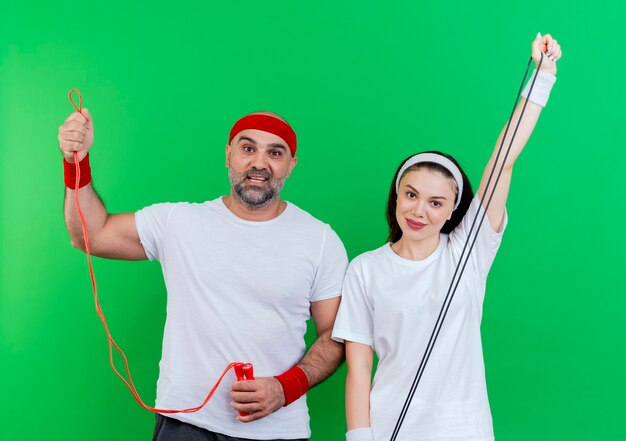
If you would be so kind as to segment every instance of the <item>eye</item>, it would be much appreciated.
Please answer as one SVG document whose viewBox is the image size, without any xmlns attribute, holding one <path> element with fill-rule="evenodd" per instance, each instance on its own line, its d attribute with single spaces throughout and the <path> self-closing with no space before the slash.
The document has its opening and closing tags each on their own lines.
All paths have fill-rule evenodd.
<svg viewBox="0 0 626 441">
<path fill-rule="evenodd" d="M 431 204 L 436 208 L 438 208 L 442 206 L 442 204 L 440 202 L 436 201 L 432 201 Z"/>
<path fill-rule="evenodd" d="M 254 151 L 254 149 L 251 145 L 247 145 L 247 144 L 243 146 L 243 151 L 247 153 L 250 153 Z"/>
<path fill-rule="evenodd" d="M 411 199 L 415 199 L 417 197 L 416 194 L 410 191 L 407 191 L 406 194 L 407 198 Z"/>
<path fill-rule="evenodd" d="M 270 152 L 270 156 L 277 158 L 282 156 L 282 152 L 279 150 L 275 150 Z"/>
</svg>

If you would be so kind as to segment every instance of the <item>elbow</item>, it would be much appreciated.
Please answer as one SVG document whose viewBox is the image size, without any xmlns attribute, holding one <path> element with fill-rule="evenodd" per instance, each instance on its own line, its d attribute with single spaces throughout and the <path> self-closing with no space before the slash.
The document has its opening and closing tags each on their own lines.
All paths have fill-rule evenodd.
<svg viewBox="0 0 626 441">
<path fill-rule="evenodd" d="M 83 252 L 86 252 L 86 249 L 84 240 L 72 238 L 71 240 L 71 244 L 73 248 L 77 249 Z"/>
<path fill-rule="evenodd" d="M 318 330 L 316 333 L 316 337 L 318 340 L 333 341 L 332 338 L 332 327 L 329 329 Z"/>
</svg>

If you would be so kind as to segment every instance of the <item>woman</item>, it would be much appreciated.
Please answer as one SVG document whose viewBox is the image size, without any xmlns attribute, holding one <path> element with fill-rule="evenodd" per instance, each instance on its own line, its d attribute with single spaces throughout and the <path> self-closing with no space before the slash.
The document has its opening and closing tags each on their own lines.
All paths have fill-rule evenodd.
<svg viewBox="0 0 626 441">
<path fill-rule="evenodd" d="M 346 275 L 342 303 L 334 326 L 333 339 L 345 342 L 348 370 L 346 385 L 347 441 L 390 439 L 445 298 L 474 219 L 486 210 L 481 203 L 492 169 L 498 171 L 525 102 L 522 97 L 505 140 L 503 128 L 493 154 L 486 167 L 475 198 L 464 172 L 451 156 L 435 152 L 414 155 L 403 162 L 394 176 L 389 197 L 387 215 L 390 228 L 389 243 L 378 249 L 362 254 L 351 263 Z M 498 248 L 507 221 L 505 207 L 514 163 L 532 133 L 555 78 L 557 61 L 561 56 L 560 45 L 549 35 L 538 35 L 532 44 L 532 57 L 537 65 L 541 64 L 537 79 L 472 251 L 419 385 L 397 435 L 397 440 L 450 441 L 493 441 L 493 431 L 485 381 L 480 332 L 480 325 L 486 278 Z M 370 386 L 374 350 L 379 359 L 374 380 Z M 496 164 L 497 152 L 503 140 L 504 149 Z M 487 194 L 493 187 L 493 178 Z"/>
</svg>

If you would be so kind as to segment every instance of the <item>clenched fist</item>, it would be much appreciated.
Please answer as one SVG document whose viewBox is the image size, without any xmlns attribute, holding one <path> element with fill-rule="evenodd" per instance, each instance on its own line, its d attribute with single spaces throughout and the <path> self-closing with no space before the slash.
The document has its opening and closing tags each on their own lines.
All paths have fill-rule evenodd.
<svg viewBox="0 0 626 441">
<path fill-rule="evenodd" d="M 232 407 L 239 412 L 248 413 L 244 416 L 238 416 L 236 419 L 242 422 L 249 422 L 257 420 L 266 416 L 281 408 L 285 404 L 284 392 L 281 384 L 275 377 L 263 377 L 255 380 L 234 382 L 231 386 Z"/>
<path fill-rule="evenodd" d="M 544 35 L 538 34 L 532 44 L 532 57 L 536 65 L 538 65 L 541 58 L 542 52 L 544 55 L 540 71 L 542 71 L 556 76 L 557 67 L 556 69 L 556 61 L 562 57 L 562 52 L 557 40 L 555 39 L 549 34 Z"/>
<path fill-rule="evenodd" d="M 72 163 L 74 162 L 74 152 L 78 152 L 78 160 L 81 161 L 87 154 L 94 141 L 94 131 L 92 118 L 87 108 L 84 108 L 81 113 L 77 112 L 72 113 L 59 128 L 58 139 L 59 143 L 59 147 L 66 161 Z"/>
</svg>

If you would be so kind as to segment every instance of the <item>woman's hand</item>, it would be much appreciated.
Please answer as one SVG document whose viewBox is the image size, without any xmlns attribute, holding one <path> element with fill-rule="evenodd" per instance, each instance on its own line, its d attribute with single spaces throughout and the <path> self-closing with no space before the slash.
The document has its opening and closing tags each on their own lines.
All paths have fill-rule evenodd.
<svg viewBox="0 0 626 441">
<path fill-rule="evenodd" d="M 561 48 L 557 41 L 549 34 L 544 35 L 538 34 L 532 44 L 532 57 L 536 65 L 538 65 L 542 54 L 544 55 L 540 70 L 549 74 L 556 75 L 557 68 L 556 67 L 556 62 L 561 58 L 562 54 Z"/>
</svg>

